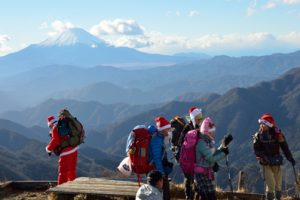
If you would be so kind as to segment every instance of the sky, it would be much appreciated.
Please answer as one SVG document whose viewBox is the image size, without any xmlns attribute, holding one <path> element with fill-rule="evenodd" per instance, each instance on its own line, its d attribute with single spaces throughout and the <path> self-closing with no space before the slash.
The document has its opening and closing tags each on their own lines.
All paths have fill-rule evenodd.
<svg viewBox="0 0 300 200">
<path fill-rule="evenodd" d="M 204 53 L 211 55 L 229 55 L 233 56 L 252 55 L 262 55 L 279 52 L 284 53 L 300 50 L 300 0 L 179 0 L 80 0 L 28 0 L 24 1 L 12 0 L 0 0 L 0 57 L 20 50 L 31 44 L 36 44 L 42 42 L 48 37 L 55 37 L 64 30 L 75 27 L 80 27 L 110 44 L 116 46 L 124 46 L 151 53 L 172 54 L 185 52 Z"/>
</svg>

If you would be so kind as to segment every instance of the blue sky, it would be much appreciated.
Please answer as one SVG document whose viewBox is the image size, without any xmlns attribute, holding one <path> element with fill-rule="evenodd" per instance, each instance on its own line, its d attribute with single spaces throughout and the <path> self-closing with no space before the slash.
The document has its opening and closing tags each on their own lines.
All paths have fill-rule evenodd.
<svg viewBox="0 0 300 200">
<path fill-rule="evenodd" d="M 31 44 L 38 43 L 68 28 L 80 27 L 113 45 L 131 47 L 145 52 L 169 54 L 181 52 L 204 52 L 212 55 L 225 54 L 236 56 L 243 55 L 257 55 L 278 52 L 289 52 L 300 49 L 300 0 L 269 0 L 265 1 L 251 0 L 157 0 L 89 0 L 84 1 L 74 0 L 46 0 L 42 1 L 34 0 L 19 1 L 15 0 L 2 0 L 0 14 L 0 55 L 5 55 L 19 50 Z"/>
</svg>

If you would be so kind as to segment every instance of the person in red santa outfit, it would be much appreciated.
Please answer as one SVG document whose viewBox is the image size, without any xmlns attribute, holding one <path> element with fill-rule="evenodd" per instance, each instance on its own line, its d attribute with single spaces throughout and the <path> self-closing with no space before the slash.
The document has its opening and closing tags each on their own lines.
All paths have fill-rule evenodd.
<svg viewBox="0 0 300 200">
<path fill-rule="evenodd" d="M 58 168 L 58 185 L 62 184 L 66 182 L 74 180 L 76 177 L 76 169 L 78 154 L 78 146 L 70 146 L 63 149 L 62 150 L 59 155 Z M 68 140 L 68 136 L 60 136 L 57 126 L 56 122 L 57 122 L 54 116 L 49 116 L 47 120 L 48 120 L 48 126 L 51 130 L 50 132 L 51 136 L 51 140 L 47 146 L 46 145 L 46 150 L 51 156 L 51 152 L 54 152 L 60 146 L 62 142 Z"/>
</svg>

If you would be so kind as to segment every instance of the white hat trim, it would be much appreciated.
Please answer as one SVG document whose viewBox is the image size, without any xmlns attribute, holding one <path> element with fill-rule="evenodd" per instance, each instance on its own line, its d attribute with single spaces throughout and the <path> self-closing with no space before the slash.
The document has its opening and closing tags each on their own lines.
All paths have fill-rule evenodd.
<svg viewBox="0 0 300 200">
<path fill-rule="evenodd" d="M 158 131 L 161 131 L 166 129 L 171 128 L 171 124 L 168 124 L 166 125 L 159 128 L 158 127 Z"/>
<path fill-rule="evenodd" d="M 48 127 L 56 121 L 54 117 L 52 120 L 48 122 Z"/>
<path fill-rule="evenodd" d="M 210 129 L 209 128 L 209 132 L 213 132 L 216 131 L 216 128 L 214 127 Z"/>
<path fill-rule="evenodd" d="M 268 121 L 263 119 L 259 119 L 258 122 L 261 123 L 262 123 L 268 126 L 269 127 L 273 127 L 273 124 L 269 122 Z"/>
<path fill-rule="evenodd" d="M 194 109 L 190 114 L 190 117 L 193 119 L 194 118 L 198 115 L 202 113 L 202 110 L 198 108 Z"/>
</svg>

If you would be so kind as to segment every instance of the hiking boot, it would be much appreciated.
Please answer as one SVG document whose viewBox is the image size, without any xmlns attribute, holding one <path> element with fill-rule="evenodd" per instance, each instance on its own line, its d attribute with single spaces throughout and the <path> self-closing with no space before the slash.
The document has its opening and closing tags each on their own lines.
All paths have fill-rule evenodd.
<svg viewBox="0 0 300 200">
<path fill-rule="evenodd" d="M 281 200 L 281 191 L 276 191 L 276 195 L 275 195 L 277 200 Z"/>
<path fill-rule="evenodd" d="M 266 195 L 266 199 L 269 200 L 274 200 L 274 193 L 272 192 L 268 192 Z"/>
</svg>

